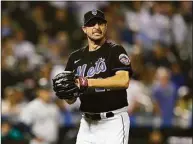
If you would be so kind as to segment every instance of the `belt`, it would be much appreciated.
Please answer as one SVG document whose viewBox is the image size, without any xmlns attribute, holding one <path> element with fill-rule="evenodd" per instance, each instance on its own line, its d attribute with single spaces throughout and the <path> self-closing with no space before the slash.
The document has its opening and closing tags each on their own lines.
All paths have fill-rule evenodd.
<svg viewBox="0 0 193 144">
<path fill-rule="evenodd" d="M 99 120 L 108 118 L 113 117 L 115 117 L 113 116 L 122 112 L 127 112 L 128 110 L 128 106 L 125 106 L 125 107 L 115 110 L 107 112 L 97 113 L 83 112 L 83 116 L 86 118 L 90 119 L 91 120 Z"/>
<path fill-rule="evenodd" d="M 99 113 L 95 114 L 91 113 L 84 113 L 84 116 L 89 119 L 94 120 L 100 120 L 106 118 L 114 117 L 114 113 L 112 112 L 108 112 L 106 113 Z"/>
</svg>

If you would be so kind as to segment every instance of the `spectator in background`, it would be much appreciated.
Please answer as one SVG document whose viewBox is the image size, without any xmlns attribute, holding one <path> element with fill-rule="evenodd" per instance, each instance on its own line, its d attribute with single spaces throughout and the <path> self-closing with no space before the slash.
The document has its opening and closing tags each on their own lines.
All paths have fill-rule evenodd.
<svg viewBox="0 0 193 144">
<path fill-rule="evenodd" d="M 26 34 L 26 39 L 30 41 L 34 44 L 37 44 L 39 34 L 48 30 L 49 28 L 49 26 L 46 20 L 45 21 L 45 16 L 44 11 L 45 11 L 44 7 L 40 5 L 36 5 L 36 6 L 32 8 L 30 12 L 28 14 L 26 18 L 25 18 L 26 20 L 21 23 L 22 28 L 25 30 Z"/>
<path fill-rule="evenodd" d="M 33 69 L 34 68 L 34 64 L 37 59 L 37 56 L 35 50 L 35 45 L 29 41 L 27 39 L 26 41 L 25 32 L 26 31 L 20 30 L 16 32 L 15 37 L 15 42 L 16 42 L 13 48 L 14 54 L 14 56 L 18 59 L 28 58 L 27 59 L 28 63 L 28 67 L 29 69 Z"/>
<path fill-rule="evenodd" d="M 41 79 L 41 78 L 45 78 L 48 82 L 50 80 L 50 76 L 51 72 L 52 64 L 50 61 L 46 61 L 48 62 L 46 63 L 43 65 L 42 65 L 36 78 L 37 78 L 37 81 Z"/>
<path fill-rule="evenodd" d="M 12 123 L 7 120 L 3 120 L 1 124 L 1 140 L 2 144 L 27 144 L 27 140 L 25 143 L 24 139 L 25 139 L 23 134 L 20 131 L 13 127 Z"/>
<path fill-rule="evenodd" d="M 170 68 L 171 64 L 171 62 L 175 60 L 175 57 L 174 59 L 172 55 L 172 59 L 170 58 L 171 56 L 169 56 L 168 47 L 162 43 L 158 42 L 157 41 L 154 45 L 154 49 L 148 53 L 144 53 L 145 61 L 145 62 L 155 65 L 157 67 L 163 66 L 164 67 Z"/>
<path fill-rule="evenodd" d="M 132 45 L 134 44 L 134 33 L 127 25 L 125 20 L 125 16 L 124 13 L 120 13 L 117 17 L 117 21 L 115 25 L 115 26 L 117 30 L 117 32 L 120 36 L 119 35 L 121 43 L 125 45 L 124 46 L 127 52 L 130 53 L 131 53 L 132 49 Z"/>
<path fill-rule="evenodd" d="M 1 30 L 2 34 L 2 38 L 10 36 L 13 34 L 12 22 L 9 16 L 7 15 L 3 15 L 2 18 L 2 25 Z"/>
<path fill-rule="evenodd" d="M 31 80 L 35 80 L 34 81 L 36 85 L 36 88 L 42 85 L 49 84 L 53 83 L 52 82 L 51 79 L 52 81 L 51 77 L 52 69 L 53 66 L 51 62 L 49 61 L 46 62 L 48 63 L 45 63 L 39 67 L 37 74 L 36 72 L 34 78 Z"/>
<path fill-rule="evenodd" d="M 193 101 L 192 96 L 192 94 L 190 89 L 186 86 L 181 86 L 178 90 L 178 97 L 174 111 L 175 116 L 178 118 L 176 125 L 180 127 L 186 128 L 191 126 L 192 120 L 192 99 Z"/>
<path fill-rule="evenodd" d="M 124 16 L 124 12 L 123 14 L 120 10 L 121 8 L 121 4 L 118 2 L 110 2 L 105 6 L 103 8 L 105 12 L 107 22 L 108 21 L 107 38 L 110 39 L 115 42 L 120 44 L 124 44 L 127 48 L 128 46 L 128 44 L 123 37 L 121 37 L 123 30 L 125 30 L 127 25 L 125 23 L 124 18 L 123 20 Z M 115 20 L 116 18 L 116 22 Z"/>
<path fill-rule="evenodd" d="M 9 86 L 11 86 L 17 83 L 16 71 L 15 70 L 16 65 L 18 62 L 18 61 L 14 56 L 13 52 L 13 48 L 12 48 L 14 43 L 12 38 L 8 37 L 7 37 L 2 40 L 2 57 L 1 70 L 1 74 L 2 78 L 1 85 L 1 95 L 3 99 L 4 97 L 4 89 Z M 9 82 L 8 80 L 9 78 Z"/>
<path fill-rule="evenodd" d="M 79 29 L 79 28 L 75 14 L 66 7 L 62 8 L 60 8 L 56 9 L 55 13 L 55 17 L 54 18 L 51 22 L 51 36 L 54 36 L 59 37 L 57 36 L 62 34 L 60 33 L 65 33 L 65 37 L 67 37 L 68 41 L 68 45 L 70 45 L 71 49 L 76 49 L 78 43 L 81 42 L 83 35 Z M 76 43 L 73 42 L 76 41 L 78 42 Z"/>
<path fill-rule="evenodd" d="M 172 46 L 172 48 L 171 46 L 173 52 L 176 56 L 180 57 L 181 60 L 188 60 L 189 56 L 188 52 L 191 52 L 190 47 L 192 44 L 191 40 L 189 39 L 192 37 L 192 33 L 188 32 L 191 30 L 191 25 L 189 22 L 191 21 L 190 18 L 186 19 L 186 16 L 191 17 L 192 9 L 191 7 L 192 7 L 191 3 L 187 2 L 179 2 L 179 8 L 176 7 L 174 2 L 164 2 L 163 5 L 163 14 L 167 16 L 169 19 L 169 26 L 170 42 Z M 183 8 L 185 10 L 180 10 Z M 185 16 L 185 18 L 183 14 L 187 15 Z M 187 6 L 188 5 L 190 6 Z"/>
<path fill-rule="evenodd" d="M 42 6 L 35 6 L 32 11 L 32 18 L 31 16 L 32 20 L 36 26 L 37 30 L 40 32 L 45 32 L 49 27 L 45 19 L 45 15 L 44 10 L 46 9 Z"/>
<path fill-rule="evenodd" d="M 50 88 L 46 85 L 42 85 L 37 91 L 37 98 L 32 101 L 25 107 L 21 113 L 20 118 L 20 123 L 17 127 L 24 133 L 29 133 L 31 137 L 30 144 L 51 144 L 57 142 L 59 124 L 60 120 L 59 110 L 56 104 L 52 102 L 52 98 L 50 94 Z"/>
<path fill-rule="evenodd" d="M 65 31 L 62 31 L 58 32 L 56 36 L 56 40 L 60 50 L 60 54 L 61 58 L 62 59 L 66 57 L 68 57 L 69 53 L 69 46 L 70 48 L 69 43 L 69 36 Z"/>
<path fill-rule="evenodd" d="M 171 33 L 172 31 L 171 29 L 172 25 L 170 19 L 170 18 L 167 14 L 166 9 L 166 5 L 169 5 L 169 2 L 165 2 L 161 1 L 159 2 L 155 2 L 152 8 L 152 21 L 151 21 L 154 33 L 155 34 L 157 34 L 155 40 L 158 41 L 159 41 L 168 47 L 170 47 L 173 41 L 172 42 L 172 37 Z"/>
<path fill-rule="evenodd" d="M 139 81 L 134 80 L 130 80 L 129 88 L 127 90 L 127 99 L 129 104 L 128 109 L 129 107 L 128 111 L 130 115 L 134 115 L 138 114 L 142 113 L 141 114 L 145 112 L 146 114 L 154 112 L 153 111 L 153 104 L 149 96 L 147 94 L 146 96 L 145 90 L 143 84 Z"/>
<path fill-rule="evenodd" d="M 68 12 L 66 8 L 62 8 L 64 9 L 56 9 L 54 21 L 53 19 L 52 23 L 52 27 L 51 25 L 52 29 L 52 35 L 56 35 L 59 31 L 68 31 L 69 29 L 70 23 L 68 23 Z"/>
<path fill-rule="evenodd" d="M 2 100 L 2 116 L 7 119 L 13 124 L 17 124 L 19 120 L 19 117 L 20 113 L 23 109 L 27 103 L 26 102 L 24 98 L 24 93 L 22 88 L 18 86 L 12 87 L 7 87 L 5 90 L 5 99 Z"/>
<path fill-rule="evenodd" d="M 164 13 L 169 19 L 169 27 L 171 31 L 170 36 L 171 38 L 170 39 L 172 44 L 174 44 L 178 51 L 179 50 L 180 50 L 182 46 L 184 41 L 187 34 L 187 26 L 184 19 L 183 20 L 183 16 L 180 14 L 178 9 L 176 9 L 173 2 L 164 2 L 163 5 Z M 180 26 L 180 30 L 179 28 Z"/>
<path fill-rule="evenodd" d="M 51 62 L 55 64 L 59 64 L 58 63 L 60 64 L 63 63 L 62 58 L 63 58 L 62 55 L 62 50 L 58 43 L 55 41 L 51 42 L 50 41 L 49 50 L 50 51 L 48 57 Z"/>
<path fill-rule="evenodd" d="M 157 70 L 156 75 L 156 79 L 154 87 L 153 85 L 152 93 L 152 97 L 157 108 L 158 108 L 160 115 L 162 119 L 162 124 L 166 126 L 170 126 L 172 124 L 173 112 L 176 102 L 177 95 L 177 91 L 175 86 L 170 80 L 170 73 L 168 69 L 163 67 L 159 67 Z"/>
<path fill-rule="evenodd" d="M 44 57 L 48 57 L 49 53 L 50 53 L 49 48 L 49 44 L 50 38 L 48 34 L 44 32 L 42 33 L 38 36 L 37 48 L 36 49 L 38 54 L 39 54 Z"/>
<path fill-rule="evenodd" d="M 77 133 L 77 131 L 76 124 L 79 123 L 79 118 L 80 120 L 81 116 L 79 112 L 80 100 L 78 100 L 72 105 L 70 105 L 66 102 L 60 99 L 56 99 L 56 103 L 59 107 L 61 111 L 61 115 L 62 125 L 60 128 L 59 133 L 59 138 L 57 144 L 70 143 L 74 142 L 73 138 L 74 139 L 76 139 Z"/>
<path fill-rule="evenodd" d="M 152 43 L 156 36 L 151 34 L 152 33 L 153 33 L 154 28 L 152 25 L 151 17 L 149 13 L 148 9 L 144 8 L 144 2 L 139 1 L 133 2 L 135 1 L 131 2 L 131 8 L 126 11 L 126 20 L 127 24 L 132 31 L 136 33 L 135 41 L 137 45 L 144 48 L 146 50 L 152 49 Z"/>
</svg>

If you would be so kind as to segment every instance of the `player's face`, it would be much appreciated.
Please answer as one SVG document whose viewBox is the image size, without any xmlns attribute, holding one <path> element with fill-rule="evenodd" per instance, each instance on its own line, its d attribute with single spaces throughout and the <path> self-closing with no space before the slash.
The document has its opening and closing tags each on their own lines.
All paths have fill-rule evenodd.
<svg viewBox="0 0 193 144">
<path fill-rule="evenodd" d="M 105 23 L 103 20 L 99 19 L 94 19 L 92 20 L 85 26 L 83 28 L 84 33 L 88 36 L 88 38 L 94 41 L 101 40 L 103 39 L 106 33 L 107 27 L 106 21 Z"/>
<path fill-rule="evenodd" d="M 49 90 L 41 89 L 38 91 L 38 96 L 42 98 L 40 99 L 42 99 L 46 102 L 49 102 L 51 100 L 50 91 Z"/>
</svg>

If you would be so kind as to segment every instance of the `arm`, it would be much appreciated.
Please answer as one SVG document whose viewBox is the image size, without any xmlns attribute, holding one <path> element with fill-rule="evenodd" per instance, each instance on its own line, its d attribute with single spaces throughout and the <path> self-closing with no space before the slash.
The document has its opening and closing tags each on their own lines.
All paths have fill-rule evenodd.
<svg viewBox="0 0 193 144">
<path fill-rule="evenodd" d="M 72 53 L 69 57 L 69 59 L 66 65 L 65 70 L 66 71 L 73 71 L 74 70 L 73 66 L 74 64 L 72 58 L 73 60 L 73 56 Z M 77 98 L 74 98 L 70 99 L 63 99 L 70 105 L 76 102 Z"/>
<path fill-rule="evenodd" d="M 117 88 L 115 89 L 120 88 L 128 88 L 129 84 L 129 72 L 127 71 L 119 70 L 121 71 L 117 71 L 114 76 L 103 79 L 88 79 L 88 87 L 101 88 Z"/>
<path fill-rule="evenodd" d="M 129 57 L 128 57 L 126 52 L 122 46 L 116 46 L 112 48 L 111 49 L 110 57 L 108 61 L 109 63 L 109 67 L 111 75 L 112 76 L 102 79 L 95 79 L 91 78 L 79 77 L 78 81 L 78 85 L 79 87 L 84 89 L 84 87 L 97 88 L 103 88 L 120 89 L 124 89 L 128 88 L 129 84 L 129 80 L 132 73 L 131 63 Z"/>
</svg>

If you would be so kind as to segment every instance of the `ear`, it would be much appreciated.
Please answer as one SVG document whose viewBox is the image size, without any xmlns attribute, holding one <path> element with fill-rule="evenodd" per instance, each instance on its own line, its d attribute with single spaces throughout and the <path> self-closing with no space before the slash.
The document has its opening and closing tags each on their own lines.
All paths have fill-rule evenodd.
<svg viewBox="0 0 193 144">
<path fill-rule="evenodd" d="M 86 34 L 86 27 L 82 26 L 82 29 L 85 34 Z"/>
</svg>

